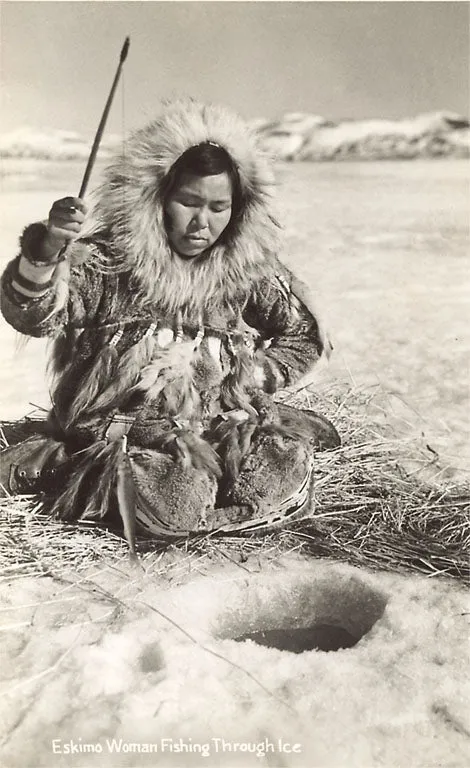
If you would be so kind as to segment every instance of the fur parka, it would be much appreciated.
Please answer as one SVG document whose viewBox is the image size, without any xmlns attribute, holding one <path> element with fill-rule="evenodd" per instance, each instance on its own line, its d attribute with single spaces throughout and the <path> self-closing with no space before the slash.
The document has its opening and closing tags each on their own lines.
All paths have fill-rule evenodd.
<svg viewBox="0 0 470 768">
<path fill-rule="evenodd" d="M 19 256 L 8 265 L 2 277 L 1 308 L 5 319 L 22 334 L 52 337 L 53 405 L 47 428 L 50 437 L 63 442 L 70 456 L 84 450 L 91 456 L 74 490 L 68 481 L 67 514 L 75 517 L 85 476 L 109 453 L 110 424 L 126 424 L 119 431 L 137 451 L 156 451 L 161 471 L 168 474 L 167 461 L 177 462 L 196 477 L 204 476 L 200 507 L 215 509 L 220 505 L 220 477 L 233 484 L 262 424 L 282 424 L 271 395 L 305 375 L 325 351 L 326 341 L 305 288 L 281 262 L 282 232 L 272 208 L 273 179 L 269 164 L 257 145 L 256 137 L 239 117 L 224 108 L 182 100 L 168 104 L 159 118 L 132 136 L 107 169 L 97 192 L 86 234 L 67 248 L 67 259 L 58 265 L 50 285 L 37 296 L 26 296 L 14 288 L 20 254 L 33 259 L 46 232 L 46 223 L 31 224 L 22 235 Z M 183 260 L 173 251 L 165 231 L 162 188 L 173 163 L 189 148 L 208 140 L 226 148 L 237 168 L 242 189 L 243 209 L 229 236 L 192 261 Z M 146 485 L 143 456 L 131 472 L 138 485 Z M 112 492 L 110 488 L 94 501 L 102 517 Z M 294 438 L 301 431 L 299 423 L 289 428 Z M 94 516 L 89 502 L 85 502 L 85 514 Z M 173 492 L 181 499 L 181 483 Z"/>
</svg>

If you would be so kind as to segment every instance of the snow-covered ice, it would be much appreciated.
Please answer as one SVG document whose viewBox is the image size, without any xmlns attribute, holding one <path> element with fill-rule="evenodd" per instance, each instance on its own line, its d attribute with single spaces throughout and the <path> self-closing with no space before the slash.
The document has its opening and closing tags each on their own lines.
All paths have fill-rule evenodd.
<svg viewBox="0 0 470 768">
<path fill-rule="evenodd" d="M 249 766 L 254 765 L 353 768 L 388 766 L 468 766 L 470 728 L 469 690 L 465 672 L 468 661 L 468 596 L 464 589 L 449 581 L 371 572 L 329 562 L 308 560 L 292 554 L 275 558 L 254 556 L 243 564 L 210 563 L 183 555 L 167 555 L 168 573 L 156 579 L 124 564 L 91 574 L 89 583 L 70 586 L 51 579 L 22 580 L 2 588 L 2 622 L 11 629 L 2 649 L 3 702 L 2 706 L 3 758 L 8 768 L 68 766 Z M 320 623 L 337 624 L 361 637 L 353 648 L 327 652 L 313 649 L 300 654 L 259 646 L 251 641 L 235 642 L 233 638 L 247 630 L 312 625 Z M 149 746 L 158 748 L 158 761 Z M 208 744 L 205 756 L 198 750 Z"/>
</svg>

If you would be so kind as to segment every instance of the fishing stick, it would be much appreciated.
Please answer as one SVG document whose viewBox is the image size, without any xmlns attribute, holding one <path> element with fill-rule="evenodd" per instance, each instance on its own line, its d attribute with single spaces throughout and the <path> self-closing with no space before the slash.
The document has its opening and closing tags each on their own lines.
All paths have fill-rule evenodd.
<svg viewBox="0 0 470 768">
<path fill-rule="evenodd" d="M 81 198 L 84 196 L 94 164 L 100 143 L 105 127 L 108 116 L 120 76 L 123 65 L 127 57 L 130 44 L 130 38 L 126 36 L 120 55 L 120 59 L 111 89 L 101 118 L 94 140 L 79 192 L 78 197 Z"/>
<path fill-rule="evenodd" d="M 119 62 L 112 86 L 96 133 L 79 192 L 77 197 L 82 198 L 86 191 L 101 140 L 118 83 L 123 65 L 127 57 L 130 44 L 130 38 L 126 36 L 123 46 L 121 50 Z M 58 260 L 62 261 L 68 246 L 67 242 L 59 252 Z M 72 205 L 69 210 L 71 211 L 75 210 Z"/>
</svg>

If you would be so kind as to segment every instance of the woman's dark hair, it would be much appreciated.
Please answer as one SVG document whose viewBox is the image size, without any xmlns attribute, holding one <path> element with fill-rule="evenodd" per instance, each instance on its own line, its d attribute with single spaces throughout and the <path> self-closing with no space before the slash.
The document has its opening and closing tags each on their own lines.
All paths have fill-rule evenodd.
<svg viewBox="0 0 470 768">
<path fill-rule="evenodd" d="M 227 173 L 231 181 L 232 189 L 232 209 L 231 218 L 227 230 L 231 230 L 234 223 L 241 215 L 244 205 L 243 195 L 238 170 L 229 153 L 221 146 L 213 142 L 208 141 L 191 147 L 182 154 L 172 166 L 163 183 L 162 188 L 163 199 L 167 200 L 173 191 L 179 184 L 183 175 L 189 174 L 203 177 Z"/>
</svg>

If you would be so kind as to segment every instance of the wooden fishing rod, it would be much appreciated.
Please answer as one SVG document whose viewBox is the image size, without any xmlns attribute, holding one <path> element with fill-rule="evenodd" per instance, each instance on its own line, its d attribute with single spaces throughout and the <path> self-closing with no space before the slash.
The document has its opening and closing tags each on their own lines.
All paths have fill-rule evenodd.
<svg viewBox="0 0 470 768">
<path fill-rule="evenodd" d="M 82 199 L 85 194 L 105 127 L 114 96 L 119 80 L 123 66 L 128 54 L 130 43 L 130 38 L 126 36 L 123 46 L 121 50 L 119 62 L 113 82 L 103 112 L 98 128 L 96 132 L 78 196 Z M 62 261 L 65 255 L 69 243 L 66 243 L 59 252 L 58 261 Z M 74 206 L 70 206 L 69 211 L 75 211 Z"/>
<path fill-rule="evenodd" d="M 117 69 L 105 107 L 95 136 L 79 192 L 78 197 L 82 199 L 86 191 L 91 173 L 93 168 L 100 143 L 106 124 L 108 116 L 121 73 L 122 68 L 128 54 L 130 43 L 130 38 L 126 36 L 120 55 L 119 63 Z"/>
</svg>

